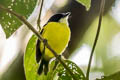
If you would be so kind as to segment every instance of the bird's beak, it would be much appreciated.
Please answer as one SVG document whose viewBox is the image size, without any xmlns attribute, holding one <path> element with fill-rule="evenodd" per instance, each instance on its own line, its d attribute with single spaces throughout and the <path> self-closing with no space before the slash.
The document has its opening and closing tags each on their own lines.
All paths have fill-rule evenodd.
<svg viewBox="0 0 120 80">
<path fill-rule="evenodd" d="M 66 16 L 70 16 L 71 14 L 71 12 L 67 12 L 66 15 Z"/>
<path fill-rule="evenodd" d="M 70 16 L 71 12 L 66 12 L 68 13 L 64 13 L 64 17 Z"/>
</svg>

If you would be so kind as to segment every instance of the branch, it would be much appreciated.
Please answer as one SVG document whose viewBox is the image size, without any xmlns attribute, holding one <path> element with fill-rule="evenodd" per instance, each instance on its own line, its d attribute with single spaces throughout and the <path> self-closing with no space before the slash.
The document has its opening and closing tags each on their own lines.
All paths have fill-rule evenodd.
<svg viewBox="0 0 120 80">
<path fill-rule="evenodd" d="M 101 0 L 100 10 L 99 19 L 98 27 L 96 35 L 92 49 L 89 61 L 88 66 L 87 72 L 86 75 L 86 80 L 89 80 L 89 76 L 91 65 L 93 54 L 97 43 L 100 32 L 102 19 L 103 14 L 104 10 L 105 0 Z"/>
<path fill-rule="evenodd" d="M 41 20 L 40 21 L 41 17 L 42 9 L 44 1 L 45 0 L 41 0 L 41 2 L 40 6 L 41 4 L 40 9 L 39 16 L 37 21 L 37 25 L 39 29 L 40 32 L 41 28 L 40 24 Z"/>
<path fill-rule="evenodd" d="M 32 31 L 39 39 L 41 41 L 45 44 L 43 45 L 47 45 L 45 46 L 53 53 L 57 60 L 58 58 L 59 61 L 70 74 L 74 80 L 77 80 L 73 73 L 72 72 L 64 62 L 61 58 L 61 57 L 58 56 L 56 52 L 52 49 L 45 39 L 39 34 L 40 33 L 36 31 L 32 25 L 28 22 L 24 16 L 22 16 L 19 14 L 15 12 L 10 10 L 11 9 L 6 8 L 0 4 L 0 9 L 9 13 L 15 16 L 22 22 L 26 25 L 27 25 L 27 26 L 31 31 L 32 29 Z"/>
</svg>

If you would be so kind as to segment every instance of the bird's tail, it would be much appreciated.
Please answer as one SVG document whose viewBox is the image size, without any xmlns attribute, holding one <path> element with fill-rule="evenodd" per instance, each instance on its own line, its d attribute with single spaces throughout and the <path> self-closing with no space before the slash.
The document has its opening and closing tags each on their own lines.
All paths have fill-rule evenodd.
<svg viewBox="0 0 120 80">
<path fill-rule="evenodd" d="M 45 75 L 47 75 L 49 68 L 48 69 L 49 61 L 47 61 L 43 59 L 42 58 L 40 65 L 38 69 L 38 73 L 39 75 L 42 74 L 43 71 Z"/>
<path fill-rule="evenodd" d="M 40 63 L 40 65 L 38 69 L 38 73 L 39 75 L 42 74 L 43 71 L 46 76 L 48 72 L 48 67 L 49 61 L 48 61 L 43 58 L 44 57 L 45 49 L 45 45 L 44 48 L 43 52 L 41 52 L 40 47 L 40 42 L 41 44 L 40 40 L 38 40 L 36 46 L 36 59 L 37 63 Z"/>
</svg>

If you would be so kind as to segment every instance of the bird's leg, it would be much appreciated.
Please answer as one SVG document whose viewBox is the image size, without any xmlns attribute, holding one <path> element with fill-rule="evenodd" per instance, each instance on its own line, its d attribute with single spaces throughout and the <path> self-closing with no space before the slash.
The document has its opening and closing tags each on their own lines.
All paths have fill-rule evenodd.
<svg viewBox="0 0 120 80">
<path fill-rule="evenodd" d="M 47 39 L 44 39 L 43 42 L 46 43 L 47 43 Z M 45 45 L 45 44 L 44 43 L 44 45 Z"/>
</svg>

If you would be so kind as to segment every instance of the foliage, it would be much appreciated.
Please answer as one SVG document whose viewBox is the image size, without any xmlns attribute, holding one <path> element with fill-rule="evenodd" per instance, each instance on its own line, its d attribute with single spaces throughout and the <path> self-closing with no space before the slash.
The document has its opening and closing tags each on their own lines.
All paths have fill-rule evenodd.
<svg viewBox="0 0 120 80">
<path fill-rule="evenodd" d="M 6 8 L 10 8 L 9 9 L 18 13 L 21 14 L 21 15 L 26 17 L 27 19 L 29 17 L 35 7 L 37 0 L 0 0 L 0 4 L 6 7 Z M 0 24 L 1 24 L 3 28 L 7 38 L 8 38 L 23 24 L 18 20 L 20 19 L 18 19 L 14 16 L 11 14 L 7 12 L 1 11 L 0 9 Z"/>
<path fill-rule="evenodd" d="M 38 38 L 34 35 L 35 36 L 32 36 L 28 43 L 25 54 L 24 59 L 24 65 L 26 77 L 27 80 L 35 80 L 33 79 L 38 80 L 47 80 L 51 79 L 52 80 L 52 79 L 56 80 L 56 76 L 58 79 L 59 80 L 72 80 L 72 78 L 69 74 L 69 72 L 61 65 L 63 64 L 59 64 L 57 68 L 56 68 L 54 72 L 53 70 L 53 66 L 54 68 L 55 61 L 53 61 L 49 64 L 50 72 L 49 70 L 48 75 L 45 75 L 43 74 L 39 76 L 37 73 L 37 72 L 39 65 L 39 63 L 38 65 L 35 58 L 36 48 L 35 50 L 36 44 L 36 42 Z M 85 78 L 85 77 L 81 69 L 74 63 L 68 60 L 65 60 L 66 65 L 69 67 L 74 74 L 75 77 L 79 80 L 79 79 L 82 80 L 80 79 L 84 80 Z"/>
<path fill-rule="evenodd" d="M 88 10 L 89 10 L 91 5 L 91 0 L 75 0 L 87 8 L 85 9 Z"/>
<path fill-rule="evenodd" d="M 39 65 L 36 61 L 35 57 L 36 49 L 35 50 L 36 46 L 36 42 L 38 38 L 34 34 L 29 41 L 27 47 L 26 46 L 26 51 L 24 57 L 24 66 L 26 78 L 28 80 L 51 80 L 49 79 L 54 80 L 72 80 L 72 76 L 69 73 L 64 67 L 63 65 L 59 63 L 56 69 L 54 71 L 53 69 L 55 62 L 56 61 L 52 61 L 49 65 L 49 71 L 47 75 L 43 75 L 45 74 L 43 72 L 42 75 L 38 75 L 37 72 Z M 26 17 L 27 18 L 29 17 L 36 5 L 37 0 L 0 0 L 0 5 L 6 6 L 4 7 L 11 9 L 9 10 L 14 11 L 19 14 Z M 2 25 L 2 29 L 3 27 L 5 34 L 6 32 L 6 37 L 8 38 L 22 25 L 21 21 L 11 14 L 7 12 L 3 11 L 0 10 L 0 24 Z M 64 61 L 68 68 L 70 68 L 70 69 L 74 75 L 77 79 L 78 80 L 85 80 L 85 76 L 80 68 L 74 63 L 68 60 L 64 60 Z M 120 80 L 118 79 L 120 74 L 119 72 L 117 73 L 116 73 L 112 75 L 104 77 L 101 79 L 95 79 L 98 80 L 109 80 L 111 79 L 116 80 Z M 91 0 L 77 0 L 77 2 L 78 2 L 85 6 L 87 10 L 89 10 L 91 5 Z M 24 6 L 24 10 L 23 8 Z"/>
<path fill-rule="evenodd" d="M 35 80 L 33 79 L 38 80 L 39 76 L 38 74 L 37 76 L 37 70 L 39 66 L 36 62 L 35 57 L 35 48 L 37 37 L 36 36 L 32 36 L 32 37 L 28 43 L 25 54 L 24 59 L 24 64 L 26 79 L 29 80 Z"/>
<path fill-rule="evenodd" d="M 62 64 L 59 64 L 57 67 L 57 68 L 54 73 L 55 76 L 56 74 L 57 78 L 57 79 L 54 80 L 72 80 L 72 77 L 69 73 L 64 67 Z M 73 73 L 74 75 L 77 79 L 78 80 L 85 80 L 85 77 L 82 71 L 76 64 L 71 61 L 67 60 L 65 60 L 66 65 L 68 66 Z"/>
</svg>

